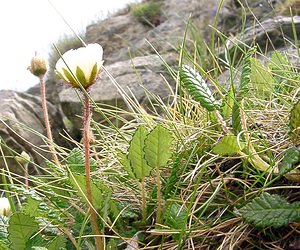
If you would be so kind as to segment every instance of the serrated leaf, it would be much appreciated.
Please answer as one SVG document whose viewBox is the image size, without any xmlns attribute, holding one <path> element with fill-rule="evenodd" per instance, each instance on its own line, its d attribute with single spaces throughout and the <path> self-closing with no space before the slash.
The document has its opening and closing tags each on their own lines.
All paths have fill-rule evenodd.
<svg viewBox="0 0 300 250">
<path fill-rule="evenodd" d="M 278 228 L 287 225 L 292 222 L 299 222 L 300 218 L 300 203 L 298 202 L 291 204 L 277 195 L 271 195 L 267 193 L 262 193 L 260 196 L 254 199 L 249 203 L 240 209 L 239 211 L 244 219 L 249 223 L 253 224 L 257 227 L 261 228 L 272 227 Z"/>
<path fill-rule="evenodd" d="M 67 158 L 67 163 L 69 168 L 72 173 L 77 173 L 81 174 L 85 173 L 85 161 L 84 154 L 82 150 L 78 148 L 74 148 L 70 153 L 68 157 Z M 94 159 L 90 159 L 90 163 L 91 171 L 95 171 L 97 166 L 97 162 Z"/>
<path fill-rule="evenodd" d="M 290 113 L 290 120 L 289 125 L 291 132 L 292 136 L 296 137 L 296 139 L 300 138 L 300 100 L 298 100 L 298 101 L 293 107 Z"/>
<path fill-rule="evenodd" d="M 160 125 L 157 125 L 148 135 L 146 138 L 144 152 L 145 150 L 145 158 L 147 162 L 152 168 L 164 166 L 166 165 L 172 154 L 171 148 L 170 148 L 173 138 L 169 130 Z"/>
<path fill-rule="evenodd" d="M 184 207 L 183 207 L 177 203 L 172 203 L 166 208 L 165 213 L 165 224 L 171 228 L 174 229 L 180 229 L 185 228 L 187 213 L 187 212 Z"/>
<path fill-rule="evenodd" d="M 244 148 L 244 143 L 242 142 L 238 143 L 237 138 L 236 136 L 232 135 L 225 135 L 227 136 L 223 136 L 222 139 L 212 148 L 213 153 L 218 154 L 222 156 L 226 156 L 226 155 L 230 156 L 235 154 L 240 151 Z"/>
<path fill-rule="evenodd" d="M 243 99 L 249 90 L 249 85 L 251 81 L 251 58 L 254 53 L 256 50 L 256 48 L 252 48 L 250 49 L 249 49 L 247 53 L 246 53 L 242 63 L 242 70 L 240 82 L 238 89 L 237 96 L 237 100 Z"/>
<path fill-rule="evenodd" d="M 38 234 L 36 235 L 32 238 L 31 238 L 26 242 L 26 246 L 24 250 L 47 250 L 47 248 L 43 246 L 47 245 L 45 240 L 41 234 Z"/>
<path fill-rule="evenodd" d="M 295 147 L 291 147 L 293 148 L 290 148 L 285 151 L 284 158 L 283 158 L 279 173 L 281 176 L 293 170 L 295 164 L 297 164 L 300 160 L 300 154 L 299 150 Z"/>
<path fill-rule="evenodd" d="M 244 58 L 242 64 L 242 70 L 240 83 L 237 89 L 238 89 L 236 94 L 235 97 L 235 101 L 232 110 L 232 126 L 235 134 L 237 134 L 242 130 L 241 119 L 241 107 L 242 101 L 245 95 L 248 93 L 249 89 L 249 85 L 251 81 L 251 58 L 254 53 L 256 49 L 254 48 L 250 48 L 252 49 L 249 49 Z"/>
<path fill-rule="evenodd" d="M 64 236 L 60 235 L 58 236 L 49 244 L 48 249 L 49 250 L 57 250 L 64 249 L 66 246 L 66 240 Z"/>
<path fill-rule="evenodd" d="M 273 84 L 274 80 L 272 75 L 271 72 L 269 72 L 268 68 L 263 65 L 260 61 L 255 58 L 251 58 L 250 60 L 251 64 L 251 81 L 258 97 L 264 98 L 269 97 L 271 93 L 272 95 L 273 89 Z"/>
<path fill-rule="evenodd" d="M 8 237 L 11 243 L 11 249 L 25 249 L 27 241 L 28 241 L 33 234 L 37 232 L 39 228 L 37 223 L 34 218 L 28 215 L 26 215 L 22 213 L 15 213 L 10 217 L 8 231 L 9 235 Z"/>
<path fill-rule="evenodd" d="M 135 178 L 135 175 L 131 166 L 130 161 L 125 153 L 124 153 L 120 151 L 119 152 L 118 150 L 117 155 L 119 161 L 122 165 L 124 169 L 127 173 L 129 177 L 134 178 Z"/>
<path fill-rule="evenodd" d="M 186 212 L 185 208 L 176 203 L 173 203 L 167 207 L 164 214 L 165 214 L 165 225 L 173 229 L 183 230 L 186 226 L 187 210 Z M 171 236 L 173 237 L 172 238 L 176 240 L 179 240 L 180 235 L 179 234 L 175 234 Z"/>
<path fill-rule="evenodd" d="M 26 203 L 23 207 L 22 210 L 26 215 L 31 215 L 29 216 L 37 217 L 41 215 L 40 211 L 39 210 L 39 206 L 42 201 L 41 200 L 37 200 L 32 198 L 27 198 Z"/>
<path fill-rule="evenodd" d="M 78 195 L 81 197 L 84 202 L 87 202 L 87 195 L 86 182 L 86 178 L 84 175 L 74 174 L 70 174 L 70 181 L 75 190 L 79 191 L 78 192 Z M 106 195 L 103 191 L 107 191 L 102 189 L 103 184 L 100 184 L 98 185 L 92 181 L 91 182 L 91 189 L 93 196 L 93 204 L 96 209 L 100 209 L 103 205 L 103 201 Z"/>
<path fill-rule="evenodd" d="M 241 112 L 240 103 L 235 102 L 233 106 L 232 113 L 232 127 L 235 135 L 236 135 L 240 132 L 242 131 L 241 116 Z"/>
<path fill-rule="evenodd" d="M 144 151 L 145 141 L 147 134 L 147 130 L 144 126 L 139 126 L 137 130 L 135 132 L 129 146 L 127 159 L 128 158 L 129 160 L 131 165 L 132 171 L 136 177 L 137 179 L 141 180 L 145 178 L 147 176 L 149 176 L 152 169 L 147 163 L 145 159 L 145 155 Z"/>
<path fill-rule="evenodd" d="M 219 108 L 219 106 L 212 94 L 206 83 L 202 78 L 201 75 L 192 68 L 186 65 L 183 65 L 180 71 L 180 80 L 188 93 L 189 94 L 190 94 L 195 101 L 199 102 L 201 106 L 205 108 L 209 111 L 213 111 Z"/>
</svg>

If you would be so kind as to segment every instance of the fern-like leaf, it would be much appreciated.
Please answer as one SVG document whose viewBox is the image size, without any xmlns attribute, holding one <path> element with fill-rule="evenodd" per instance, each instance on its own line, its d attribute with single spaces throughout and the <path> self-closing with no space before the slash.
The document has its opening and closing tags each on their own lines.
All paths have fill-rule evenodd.
<svg viewBox="0 0 300 250">
<path fill-rule="evenodd" d="M 242 70 L 240 84 L 238 88 L 237 98 L 240 99 L 242 99 L 246 94 L 249 90 L 249 85 L 251 81 L 251 60 L 252 56 L 256 50 L 255 46 L 254 48 L 249 49 L 245 56 L 243 60 L 242 66 Z"/>
<path fill-rule="evenodd" d="M 192 68 L 186 65 L 183 65 L 180 71 L 180 79 L 188 94 L 190 94 L 195 101 L 199 102 L 201 106 L 205 108 L 209 111 L 213 111 L 219 108 L 219 106 L 212 94 L 206 83 L 198 72 L 197 72 Z"/>
<path fill-rule="evenodd" d="M 257 227 L 262 228 L 271 227 L 278 228 L 287 225 L 292 222 L 300 222 L 300 202 L 296 202 L 291 204 L 277 195 L 273 195 L 266 193 L 262 193 L 262 194 L 243 207 L 239 209 L 239 211 L 244 219 L 249 223 L 253 224 Z"/>
<path fill-rule="evenodd" d="M 237 134 L 242 130 L 241 119 L 241 107 L 242 101 L 249 89 L 249 85 L 251 81 L 251 58 L 254 52 L 255 52 L 255 48 L 252 48 L 247 52 L 243 60 L 241 78 L 239 86 L 237 92 L 235 96 L 235 101 L 232 110 L 232 126 L 235 134 Z"/>
</svg>

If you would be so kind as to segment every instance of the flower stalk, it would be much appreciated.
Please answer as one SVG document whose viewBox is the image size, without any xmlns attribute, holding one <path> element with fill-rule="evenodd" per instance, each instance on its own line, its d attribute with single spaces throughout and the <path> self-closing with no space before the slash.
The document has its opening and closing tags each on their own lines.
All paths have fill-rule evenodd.
<svg viewBox="0 0 300 250">
<path fill-rule="evenodd" d="M 53 138 L 50 125 L 48 112 L 46 99 L 46 95 L 44 77 L 46 73 L 48 70 L 48 66 L 46 60 L 42 57 L 38 55 L 37 56 L 37 52 L 33 58 L 32 58 L 30 66 L 28 68 L 32 74 L 38 77 L 40 81 L 40 89 L 42 101 L 42 107 L 45 126 L 46 130 L 47 138 L 48 138 L 50 143 L 49 148 L 50 151 L 52 155 L 53 161 L 54 161 L 56 165 L 60 166 L 60 164 L 53 143 Z"/>
<path fill-rule="evenodd" d="M 85 163 L 86 183 L 87 197 L 90 209 L 91 219 L 91 221 L 95 235 L 100 235 L 100 231 L 98 225 L 97 219 L 97 215 L 93 205 L 93 203 L 91 185 L 90 163 L 90 131 L 91 111 L 90 100 L 88 95 L 88 91 L 87 93 L 84 93 L 84 104 L 83 137 L 84 151 L 85 159 Z M 104 240 L 101 236 L 96 236 L 96 245 L 98 250 L 103 250 L 104 248 Z"/>
<path fill-rule="evenodd" d="M 84 109 L 83 126 L 83 143 L 85 159 L 86 189 L 86 193 L 92 227 L 95 235 L 96 250 L 105 250 L 105 237 L 101 236 L 97 219 L 97 212 L 93 205 L 93 198 L 91 186 L 90 152 L 90 126 L 92 113 L 91 112 L 89 89 L 96 81 L 99 72 L 103 63 L 102 59 L 103 53 L 102 47 L 98 44 L 90 44 L 85 47 L 82 47 L 75 50 L 69 50 L 63 54 L 56 64 L 56 72 L 58 76 L 73 87 L 79 89 L 83 94 Z"/>
<path fill-rule="evenodd" d="M 53 138 L 49 118 L 47 106 L 46 97 L 45 84 L 44 79 L 44 75 L 40 75 L 39 77 L 40 83 L 40 87 L 42 100 L 42 104 L 43 114 L 45 125 L 47 137 L 49 139 L 50 143 L 49 147 L 54 163 L 58 166 L 60 166 L 60 163 L 56 153 L 55 148 L 53 144 Z"/>
</svg>

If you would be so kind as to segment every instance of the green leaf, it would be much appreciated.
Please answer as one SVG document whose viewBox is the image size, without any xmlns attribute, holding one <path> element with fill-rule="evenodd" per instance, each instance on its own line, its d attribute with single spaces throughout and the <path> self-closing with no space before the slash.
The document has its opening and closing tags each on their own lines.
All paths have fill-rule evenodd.
<svg viewBox="0 0 300 250">
<path fill-rule="evenodd" d="M 165 166 L 170 158 L 172 154 L 171 148 L 170 147 L 173 139 L 172 135 L 169 130 L 165 128 L 160 125 L 158 125 L 150 132 L 145 141 L 145 158 L 147 162 L 152 168 L 157 167 Z"/>
<path fill-rule="evenodd" d="M 167 181 L 167 182 L 164 194 L 165 199 L 167 199 L 169 198 L 171 193 L 174 189 L 174 187 L 177 181 L 179 173 L 179 169 L 182 163 L 183 154 L 179 154 L 176 159 L 172 167 L 172 170 L 170 175 Z"/>
<path fill-rule="evenodd" d="M 299 75 L 297 71 L 294 71 L 292 66 L 285 55 L 278 51 L 276 51 L 272 53 L 270 62 L 269 66 L 273 75 L 276 84 L 275 88 L 277 92 L 280 92 L 285 94 L 289 94 L 290 92 L 296 84 L 298 84 Z"/>
<path fill-rule="evenodd" d="M 183 207 L 177 203 L 172 203 L 166 208 L 165 213 L 165 224 L 171 228 L 174 229 L 182 229 L 186 227 L 186 224 L 187 212 L 184 207 Z"/>
<path fill-rule="evenodd" d="M 141 180 L 145 178 L 147 176 L 149 176 L 152 169 L 147 163 L 145 159 L 145 155 L 144 151 L 145 141 L 147 135 L 147 131 L 145 127 L 141 126 L 139 126 L 132 138 L 128 151 L 128 156 L 127 156 L 130 162 L 132 170 L 137 179 Z"/>
<path fill-rule="evenodd" d="M 279 51 L 274 51 L 272 54 L 270 59 L 271 59 L 269 67 L 275 75 L 280 75 L 278 76 L 284 77 L 288 76 L 288 73 L 292 73 L 292 68 L 289 61 L 288 60 L 284 54 Z"/>
<path fill-rule="evenodd" d="M 47 250 L 47 248 L 45 247 L 43 247 L 47 245 L 46 239 L 45 241 L 44 237 L 40 234 L 38 234 L 31 238 L 26 242 L 26 246 L 24 250 Z"/>
<path fill-rule="evenodd" d="M 213 153 L 218 154 L 222 156 L 226 156 L 226 155 L 230 156 L 235 154 L 240 151 L 244 148 L 244 143 L 242 142 L 238 143 L 237 137 L 233 135 L 225 135 L 227 136 L 223 136 L 222 139 L 212 148 Z"/>
<path fill-rule="evenodd" d="M 180 71 L 180 80 L 188 93 L 189 94 L 190 94 L 195 101 L 199 102 L 201 106 L 205 108 L 209 111 L 213 111 L 219 108 L 219 106 L 212 94 L 206 83 L 202 78 L 201 75 L 192 68 L 186 65 L 183 65 Z"/>
<path fill-rule="evenodd" d="M 2 241 L 0 239 L 0 249 L 3 250 L 11 250 L 8 245 L 7 245 Z"/>
<path fill-rule="evenodd" d="M 293 107 L 290 113 L 290 118 L 289 125 L 291 132 L 292 137 L 295 137 L 296 141 L 298 139 L 300 139 L 300 100 L 298 100 L 298 101 Z"/>
<path fill-rule="evenodd" d="M 261 97 L 262 98 L 270 97 L 273 91 L 273 84 L 274 80 L 272 74 L 268 70 L 268 68 L 263 65 L 260 61 L 255 58 L 251 58 L 251 81 L 256 92 L 257 96 Z"/>
<path fill-rule="evenodd" d="M 27 241 L 29 241 L 30 237 L 35 233 L 37 232 L 39 228 L 37 223 L 34 218 L 28 215 L 26 215 L 22 213 L 15 213 L 10 217 L 8 231 L 9 232 L 9 236 L 8 237 L 11 243 L 11 249 L 25 249 Z"/>
<path fill-rule="evenodd" d="M 173 229 L 176 229 L 181 230 L 186 228 L 186 224 L 187 212 L 185 208 L 181 206 L 177 203 L 171 203 L 166 209 L 164 214 L 165 224 L 169 227 Z M 172 237 L 173 239 L 178 240 L 179 240 L 180 236 L 179 234 L 173 234 Z"/>
<path fill-rule="evenodd" d="M 278 228 L 287 225 L 292 222 L 299 222 L 300 218 L 300 202 L 296 202 L 292 204 L 288 203 L 288 202 L 277 195 L 273 195 L 266 193 L 262 193 L 260 196 L 254 199 L 249 203 L 240 209 L 239 210 L 243 218 L 249 223 L 253 224 L 257 227 L 261 228 L 272 227 Z"/>
<path fill-rule="evenodd" d="M 240 103 L 235 102 L 233 106 L 232 113 L 232 127 L 235 135 L 236 135 L 240 132 L 242 131 L 241 116 L 241 112 Z"/>
<path fill-rule="evenodd" d="M 49 243 L 48 250 L 58 250 L 66 248 L 66 240 L 64 236 L 60 235 L 61 236 L 57 236 L 50 244 Z"/>
<path fill-rule="evenodd" d="M 130 178 L 134 178 L 135 180 L 135 175 L 131 166 L 130 161 L 125 153 L 124 153 L 120 151 L 119 152 L 118 150 L 117 155 L 119 161 L 122 165 L 124 169 L 127 173 Z"/>
<path fill-rule="evenodd" d="M 299 150 L 295 147 L 294 147 L 287 149 L 285 152 L 284 158 L 283 158 L 279 173 L 280 176 L 284 175 L 292 170 L 293 170 L 295 164 L 297 164 L 300 160 L 300 154 Z"/>
<path fill-rule="evenodd" d="M 256 50 L 256 48 L 253 48 L 249 49 L 244 58 L 242 64 L 242 70 L 240 83 L 238 89 L 237 96 L 237 100 L 241 100 L 247 94 L 249 90 L 249 85 L 251 81 L 251 58 L 254 53 Z"/>
<path fill-rule="evenodd" d="M 82 150 L 78 148 L 77 148 L 72 149 L 72 150 L 67 158 L 67 163 L 69 168 L 72 173 L 76 173 L 83 174 L 85 173 L 85 159 L 84 154 Z M 97 167 L 97 163 L 94 159 L 90 159 L 90 163 L 91 171 L 95 171 Z"/>
<path fill-rule="evenodd" d="M 91 180 L 91 189 L 93 196 L 93 204 L 96 209 L 98 209 L 102 208 L 103 204 L 103 202 L 108 194 L 106 193 L 107 191 L 106 187 L 103 184 L 99 183 L 95 183 Z M 74 174 L 70 174 L 70 181 L 73 187 L 78 191 L 78 195 L 81 197 L 84 202 L 87 202 L 87 195 L 86 182 L 86 178 L 84 175 Z"/>
<path fill-rule="evenodd" d="M 234 105 L 235 96 L 234 89 L 233 85 L 231 84 L 228 92 L 227 92 L 223 101 L 222 110 L 222 114 L 225 120 L 226 119 L 227 119 L 231 116 L 233 107 Z"/>
<path fill-rule="evenodd" d="M 26 204 L 23 206 L 22 211 L 24 213 L 27 215 L 29 215 L 35 217 L 39 216 L 40 214 L 38 209 L 41 202 L 42 202 L 41 200 L 37 200 L 32 198 L 27 198 L 26 200 Z"/>
<path fill-rule="evenodd" d="M 237 134 L 242 130 L 241 119 L 241 109 L 242 101 L 246 94 L 248 93 L 249 89 L 249 85 L 251 81 L 251 58 L 256 49 L 255 48 L 251 48 L 246 54 L 243 60 L 242 70 L 240 83 L 235 97 L 235 100 L 232 111 L 232 125 L 234 133 Z"/>
</svg>

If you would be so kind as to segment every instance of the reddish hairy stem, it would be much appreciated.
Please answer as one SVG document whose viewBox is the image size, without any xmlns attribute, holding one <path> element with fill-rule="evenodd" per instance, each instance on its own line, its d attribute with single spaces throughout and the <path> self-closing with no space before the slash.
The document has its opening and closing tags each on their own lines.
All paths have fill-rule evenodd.
<svg viewBox="0 0 300 250">
<path fill-rule="evenodd" d="M 93 204 L 91 187 L 90 166 L 90 127 L 91 113 L 90 100 L 88 94 L 89 93 L 84 93 L 84 102 L 85 108 L 84 106 L 83 135 L 84 152 L 85 158 L 85 163 L 86 183 L 87 197 L 90 209 L 92 227 L 96 236 L 96 238 L 95 238 L 97 250 L 104 250 L 104 239 L 100 236 L 100 232 L 97 221 L 97 217 Z"/>
<path fill-rule="evenodd" d="M 56 165 L 60 166 L 60 164 L 53 145 L 53 138 L 50 125 L 48 113 L 46 99 L 45 86 L 44 79 L 44 75 L 40 75 L 39 80 L 40 78 L 40 85 L 42 101 L 42 106 L 44 119 L 46 130 L 47 136 L 50 142 L 49 148 L 51 152 L 52 156 L 53 159 Z"/>
</svg>

